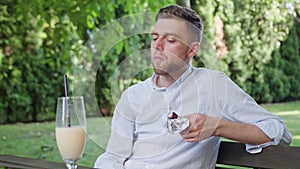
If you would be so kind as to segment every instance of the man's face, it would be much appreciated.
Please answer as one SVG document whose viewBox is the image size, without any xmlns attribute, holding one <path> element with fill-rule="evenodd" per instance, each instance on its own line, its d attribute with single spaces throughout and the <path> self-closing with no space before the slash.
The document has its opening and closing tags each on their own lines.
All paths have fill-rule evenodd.
<svg viewBox="0 0 300 169">
<path fill-rule="evenodd" d="M 187 67 L 190 63 L 191 58 L 189 55 L 190 49 L 188 45 L 188 33 L 186 23 L 182 20 L 165 18 L 167 19 L 159 19 L 156 23 L 153 30 L 152 34 L 151 53 L 151 57 L 154 70 L 157 74 L 162 75 L 168 74 L 170 75 L 179 73 Z"/>
</svg>

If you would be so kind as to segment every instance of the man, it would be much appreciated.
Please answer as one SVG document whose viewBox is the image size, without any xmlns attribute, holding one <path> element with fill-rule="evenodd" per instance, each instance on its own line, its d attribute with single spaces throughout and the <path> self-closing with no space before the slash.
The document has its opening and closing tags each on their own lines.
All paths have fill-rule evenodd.
<svg viewBox="0 0 300 169">
<path fill-rule="evenodd" d="M 264 146 L 280 144 L 280 142 L 291 143 L 291 135 L 280 119 L 262 108 L 248 95 L 243 91 L 222 72 L 201 68 L 195 68 L 191 66 L 192 59 L 198 51 L 200 44 L 202 29 L 201 21 L 198 15 L 190 9 L 174 5 L 170 5 L 160 10 L 156 17 L 156 23 L 152 32 L 151 55 L 154 75 L 150 78 L 125 90 L 116 107 L 112 122 L 112 130 L 110 139 L 105 153 L 99 156 L 95 164 L 95 168 L 116 169 L 120 168 L 139 169 L 149 168 L 162 169 L 204 169 L 215 168 L 216 160 L 221 137 L 238 141 L 246 144 L 246 150 L 251 153 L 256 153 L 261 151 Z M 169 133 L 167 128 L 168 116 L 172 112 L 189 119 L 189 127 L 178 134 Z"/>
</svg>

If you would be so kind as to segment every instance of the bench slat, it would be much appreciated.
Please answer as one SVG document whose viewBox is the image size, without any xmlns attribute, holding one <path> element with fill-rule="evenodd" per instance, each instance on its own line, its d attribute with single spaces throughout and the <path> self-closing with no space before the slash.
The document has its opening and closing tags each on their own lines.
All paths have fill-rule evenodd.
<svg viewBox="0 0 300 169">
<path fill-rule="evenodd" d="M 256 168 L 294 169 L 300 168 L 300 147 L 288 146 L 287 145 L 271 146 L 264 148 L 262 152 L 258 154 L 250 154 L 246 152 L 244 144 L 235 142 L 228 142 L 222 141 L 220 146 L 217 164 L 221 164 L 237 166 Z M 29 168 L 42 168 L 46 169 L 59 168 L 65 168 L 64 163 L 51 162 L 43 160 L 39 160 L 21 157 L 5 155 L 0 155 L 0 166 L 16 167 Z M 88 169 L 88 167 L 84 167 L 80 166 L 79 169 Z"/>
<path fill-rule="evenodd" d="M 222 164 L 239 166 L 257 168 L 268 168 L 291 169 L 295 169 L 300 167 L 300 147 L 288 146 L 287 145 L 271 146 L 264 148 L 262 152 L 258 154 L 250 154 L 246 152 L 244 144 L 235 142 L 228 142 L 222 141 L 220 146 L 218 159 L 216 164 Z"/>
<path fill-rule="evenodd" d="M 33 169 L 66 169 L 66 167 L 64 163 L 62 161 L 61 163 L 48 161 L 44 160 L 40 160 L 23 157 L 14 156 L 10 155 L 0 155 L 0 166 L 5 166 L 11 168 Z M 91 169 L 87 167 L 86 167 L 78 166 L 78 169 Z"/>
</svg>

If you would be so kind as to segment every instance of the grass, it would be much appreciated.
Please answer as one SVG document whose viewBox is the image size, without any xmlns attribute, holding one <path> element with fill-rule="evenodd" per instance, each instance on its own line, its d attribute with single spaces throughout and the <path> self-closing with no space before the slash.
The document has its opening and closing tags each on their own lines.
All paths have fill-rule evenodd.
<svg viewBox="0 0 300 169">
<path fill-rule="evenodd" d="M 16 155 L 19 156 L 28 157 L 36 159 L 43 159 L 51 161 L 62 162 L 60 155 L 56 146 L 55 137 L 55 122 L 46 122 L 42 123 L 26 123 L 28 124 L 21 123 L 6 125 L 0 125 L 0 154 Z M 85 150 L 82 158 L 79 162 L 79 165 L 93 167 L 93 163 L 99 155 L 104 152 L 104 148 L 106 144 L 108 136 L 108 130 L 102 129 L 107 132 L 101 134 L 101 130 L 99 133 L 99 137 L 95 137 L 92 133 L 87 139 Z M 95 125 L 100 126 L 96 128 L 106 128 L 105 124 L 110 123 L 110 118 L 98 124 L 99 120 L 91 118 L 88 119 L 89 127 L 93 128 Z M 103 140 L 104 143 L 98 142 L 95 139 Z M 94 129 L 90 129 L 91 133 Z M 105 138 L 101 138 L 102 134 Z"/>
<path fill-rule="evenodd" d="M 300 101 L 293 101 L 295 102 L 291 102 L 272 104 L 266 104 L 260 105 L 269 111 L 283 119 L 284 122 L 291 133 L 292 133 L 293 137 L 292 146 L 300 146 L 300 132 L 299 128 L 300 112 Z"/>
<path fill-rule="evenodd" d="M 55 161 L 62 162 L 61 158 L 57 149 L 55 141 L 55 122 L 46 122 L 42 123 L 26 123 L 28 124 L 21 123 L 6 125 L 0 125 L 0 154 L 6 154 L 15 155 L 39 159 L 45 159 L 51 161 Z M 104 152 L 110 131 L 110 126 L 109 126 L 111 118 L 88 118 L 88 136 L 84 155 L 78 164 L 82 165 L 92 167 L 97 157 Z M 292 146 L 300 146 L 300 133 L 299 129 L 300 111 L 300 101 L 296 101 L 292 102 L 273 104 L 265 104 L 261 105 L 269 111 L 281 117 L 293 135 L 293 139 Z"/>
</svg>

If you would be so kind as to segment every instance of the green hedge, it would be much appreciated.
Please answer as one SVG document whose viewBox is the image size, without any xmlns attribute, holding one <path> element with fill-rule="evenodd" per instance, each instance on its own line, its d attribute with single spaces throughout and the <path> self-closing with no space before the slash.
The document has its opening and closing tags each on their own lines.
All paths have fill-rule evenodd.
<svg viewBox="0 0 300 169">
<path fill-rule="evenodd" d="M 90 36 L 115 19 L 132 14 L 148 11 L 156 12 L 159 8 L 176 1 L 170 0 L 159 3 L 149 0 L 136 1 L 132 0 L 125 0 L 113 1 L 108 0 L 94 1 L 75 1 L 71 0 L 45 1 L 41 0 L 35 1 L 5 0 L 0 2 L 0 48 L 0 123 L 8 123 L 22 121 L 54 120 L 56 99 L 64 94 L 63 81 L 63 74 L 68 73 L 72 85 L 72 77 L 74 73 L 74 60 L 80 53 Z M 199 0 L 191 0 L 191 7 L 197 11 L 203 19 L 205 40 L 209 46 L 203 45 L 203 49 L 195 60 L 194 64 L 215 68 L 225 71 L 230 77 L 259 102 L 279 102 L 289 100 L 295 100 L 300 98 L 299 41 L 300 34 L 299 27 L 299 2 L 278 0 L 269 1 L 251 0 L 242 1 L 222 0 L 207 1 Z M 125 58 L 131 57 L 135 51 L 150 48 L 149 35 L 138 35 L 128 37 L 114 45 L 104 57 L 102 53 L 96 54 L 103 57 L 99 65 L 92 65 L 97 67 L 95 86 L 96 101 L 101 110 L 103 115 L 111 115 L 114 104 L 111 94 L 111 81 L 117 67 Z M 119 89 L 123 90 L 127 86 L 146 78 L 151 73 L 149 69 L 132 79 L 119 79 Z M 218 37 L 226 44 L 227 52 L 217 57 L 216 53 L 219 49 L 213 49 Z M 223 24 L 224 37 L 215 34 L 215 25 L 214 20 L 218 16 Z M 126 30 L 121 27 L 116 27 L 121 36 L 126 34 Z M 81 62 L 93 61 L 93 57 L 91 56 Z M 95 112 L 88 111 L 88 115 L 95 115 Z M 107 34 L 108 40 L 115 35 Z M 128 66 L 136 66 L 134 62 Z"/>
</svg>

